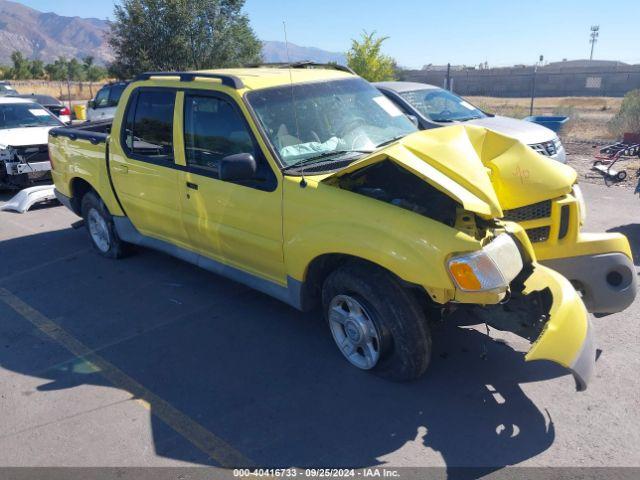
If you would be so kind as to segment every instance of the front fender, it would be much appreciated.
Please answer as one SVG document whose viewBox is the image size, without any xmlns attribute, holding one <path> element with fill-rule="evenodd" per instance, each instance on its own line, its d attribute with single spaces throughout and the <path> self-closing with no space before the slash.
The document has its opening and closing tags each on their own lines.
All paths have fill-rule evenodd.
<svg viewBox="0 0 640 480">
<path fill-rule="evenodd" d="M 573 374 L 576 381 L 576 388 L 580 391 L 585 389 L 593 373 L 595 366 L 595 342 L 593 328 L 585 307 L 580 297 L 569 281 L 560 274 L 542 265 L 536 265 L 533 273 L 525 283 L 524 295 L 549 289 L 552 297 L 552 301 L 548 314 L 548 319 L 541 333 L 525 357 L 525 361 L 542 360 L 549 360 L 569 369 Z"/>
</svg>

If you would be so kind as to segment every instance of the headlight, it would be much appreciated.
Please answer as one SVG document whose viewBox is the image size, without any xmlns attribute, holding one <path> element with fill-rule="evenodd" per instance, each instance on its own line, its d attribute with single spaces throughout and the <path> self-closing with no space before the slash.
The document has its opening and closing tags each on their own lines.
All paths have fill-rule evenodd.
<svg viewBox="0 0 640 480">
<path fill-rule="evenodd" d="M 512 238 L 506 234 L 501 234 L 485 247 L 482 250 L 450 258 L 447 265 L 450 274 L 457 287 L 464 291 L 489 291 L 503 289 L 507 287 L 515 277 L 519 274 L 523 267 L 522 259 L 517 246 Z"/>
<path fill-rule="evenodd" d="M 580 221 L 581 226 L 586 220 L 586 205 L 582 191 L 578 184 L 575 184 L 572 191 L 573 196 L 577 199 Z"/>
<path fill-rule="evenodd" d="M 556 150 L 556 152 L 560 151 L 563 148 L 560 140 L 557 136 L 552 140 Z"/>
</svg>

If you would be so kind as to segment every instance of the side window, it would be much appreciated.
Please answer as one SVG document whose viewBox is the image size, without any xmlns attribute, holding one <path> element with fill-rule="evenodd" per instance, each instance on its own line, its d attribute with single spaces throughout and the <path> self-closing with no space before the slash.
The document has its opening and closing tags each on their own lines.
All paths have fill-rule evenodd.
<svg viewBox="0 0 640 480">
<path fill-rule="evenodd" d="M 127 110 L 127 120 L 125 136 L 125 142 L 127 150 L 134 155 L 143 156 L 151 160 L 173 160 L 173 120 L 175 100 L 175 91 L 147 90 L 139 90 L 133 95 Z"/>
<path fill-rule="evenodd" d="M 108 106 L 112 107 L 116 107 L 122 94 L 127 85 L 119 84 L 111 87 L 109 97 Z"/>
<path fill-rule="evenodd" d="M 247 126 L 240 114 L 229 102 L 218 98 L 207 96 L 186 96 L 185 101 L 184 135 L 187 166 L 217 176 L 220 160 L 227 156 L 240 153 L 251 153 L 258 160 L 258 155 Z"/>
<path fill-rule="evenodd" d="M 103 108 L 108 106 L 109 100 L 109 95 L 110 89 L 109 87 L 105 87 L 98 91 L 96 95 L 94 103 L 96 108 Z"/>
</svg>

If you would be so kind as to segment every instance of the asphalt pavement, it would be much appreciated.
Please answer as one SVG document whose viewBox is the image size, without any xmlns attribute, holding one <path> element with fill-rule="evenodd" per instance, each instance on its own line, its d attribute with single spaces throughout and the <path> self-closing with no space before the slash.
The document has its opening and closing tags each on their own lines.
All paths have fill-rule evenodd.
<svg viewBox="0 0 640 480">
<path fill-rule="evenodd" d="M 74 230 L 70 225 L 79 219 L 59 205 L 19 214 L 0 212 L 0 466 L 226 466 L 255 465 L 275 467 L 340 466 L 474 466 L 489 474 L 508 466 L 640 466 L 639 300 L 624 313 L 594 319 L 600 355 L 595 377 L 586 392 L 576 393 L 572 377 L 563 369 L 546 362 L 524 363 L 527 342 L 514 336 L 448 323 L 435 327 L 433 364 L 422 380 L 398 385 L 357 370 L 342 359 L 317 311 L 302 314 L 269 297 L 160 253 L 144 249 L 119 262 L 101 258 L 92 251 L 84 229 Z M 583 184 L 589 208 L 586 231 L 621 231 L 629 236 L 637 258 L 640 241 L 640 199 L 627 190 Z"/>
</svg>

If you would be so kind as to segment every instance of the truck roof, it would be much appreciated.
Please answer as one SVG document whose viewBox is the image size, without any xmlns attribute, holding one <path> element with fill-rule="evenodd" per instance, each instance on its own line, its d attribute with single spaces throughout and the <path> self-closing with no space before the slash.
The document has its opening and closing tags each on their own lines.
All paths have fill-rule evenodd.
<svg viewBox="0 0 640 480">
<path fill-rule="evenodd" d="M 295 84 L 319 81 L 332 80 L 344 78 L 353 78 L 353 74 L 339 70 L 328 68 L 291 68 L 281 67 L 277 68 L 271 67 L 252 67 L 248 68 L 234 68 L 224 69 L 204 70 L 189 72 L 183 72 L 183 74 L 196 74 L 193 80 L 198 82 L 197 74 L 228 76 L 241 81 L 242 88 L 253 89 L 260 89 L 288 85 L 292 82 Z M 167 81 L 180 75 L 179 73 L 172 77 L 170 72 L 159 74 L 164 76 Z M 152 74 L 148 74 L 151 80 L 155 81 L 162 77 L 157 77 Z"/>
</svg>

